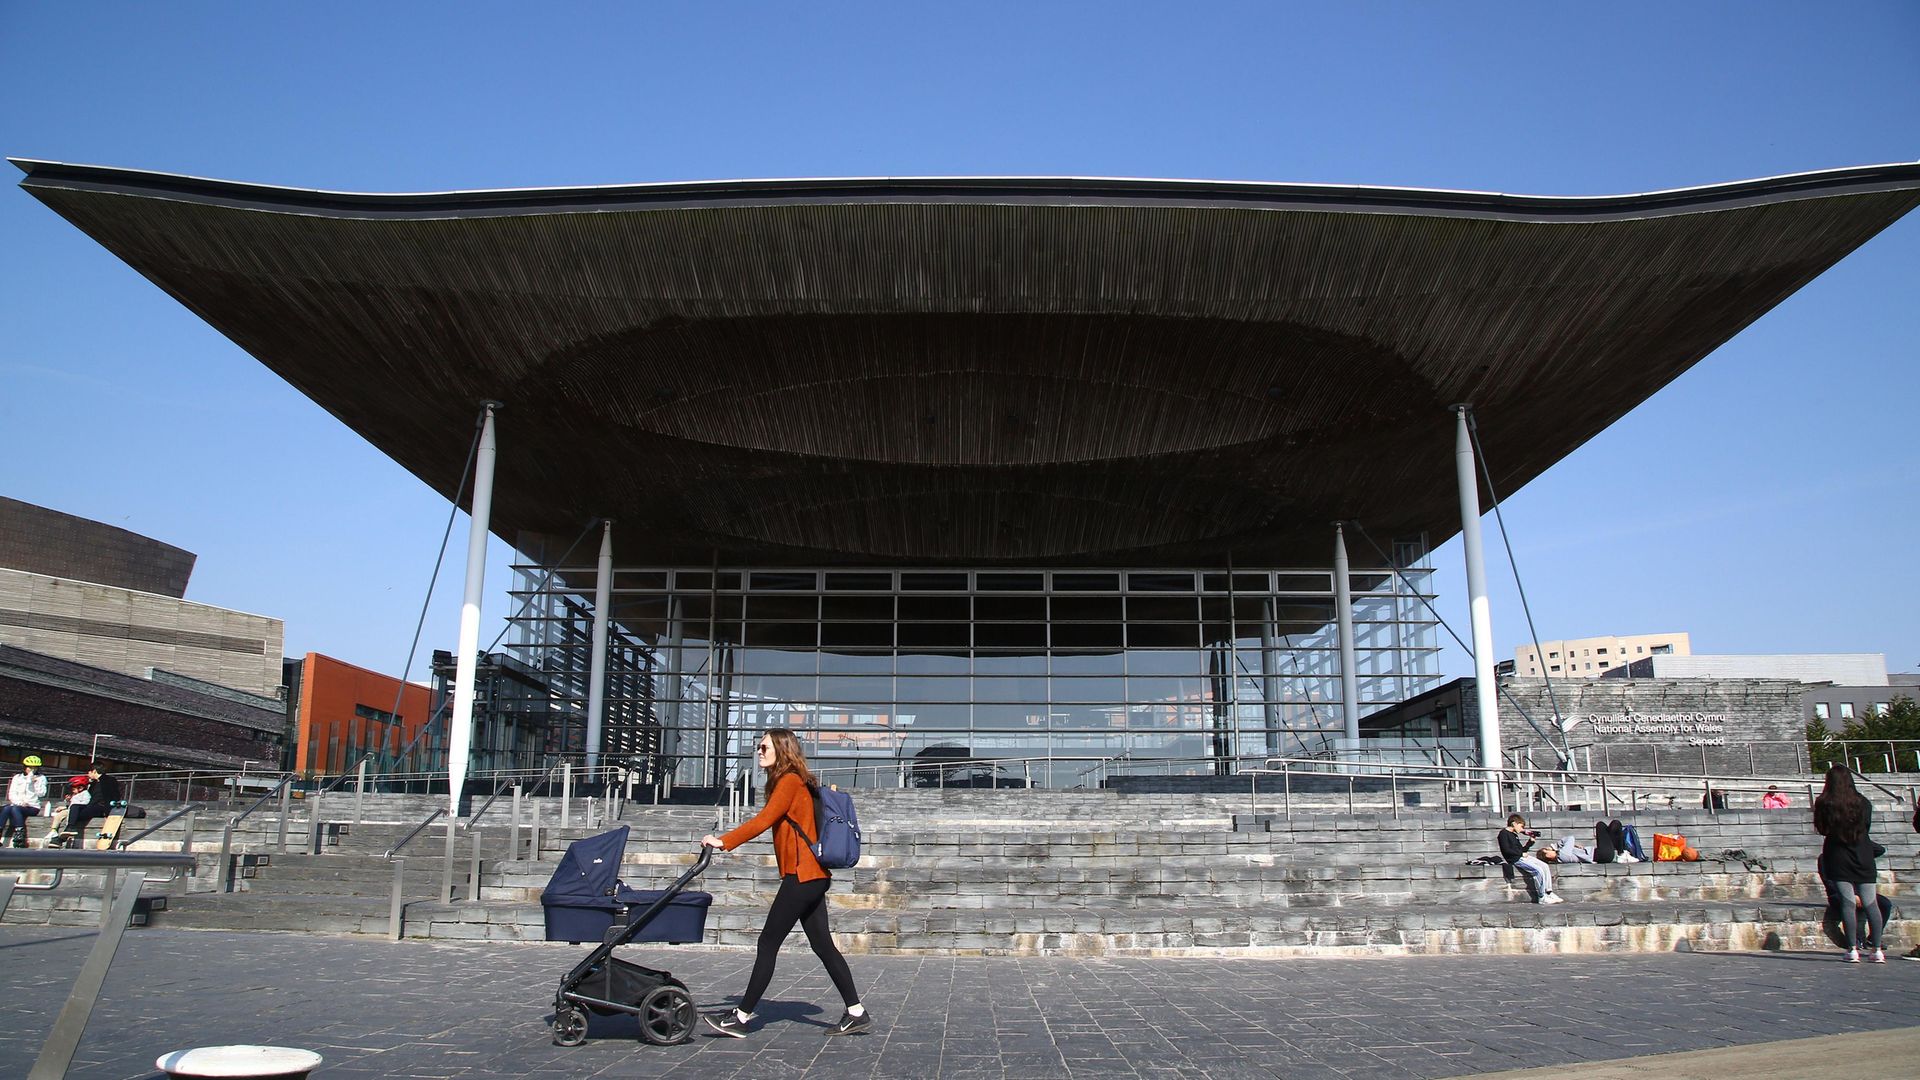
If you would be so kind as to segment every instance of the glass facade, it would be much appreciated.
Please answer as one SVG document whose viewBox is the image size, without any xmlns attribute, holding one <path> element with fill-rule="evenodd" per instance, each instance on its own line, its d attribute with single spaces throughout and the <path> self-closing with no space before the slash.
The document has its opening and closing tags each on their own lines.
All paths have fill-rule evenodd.
<svg viewBox="0 0 1920 1080">
<path fill-rule="evenodd" d="M 1330 569 L 1201 571 L 1076 569 L 616 569 L 612 588 L 615 634 L 603 747 L 610 761 L 671 769 L 676 784 L 723 784 L 741 767 L 756 732 L 783 725 L 801 734 L 815 768 L 843 786 L 895 785 L 930 775 L 910 766 L 937 758 L 993 759 L 998 764 L 965 772 L 965 782 L 1075 787 L 1111 772 L 1227 773 L 1237 760 L 1327 751 L 1344 731 L 1333 584 Z M 1398 703 L 1437 684 L 1437 648 L 1423 544 L 1396 545 L 1407 570 L 1351 573 L 1360 712 Z M 594 567 L 523 567 L 511 640 L 516 657 L 555 686 L 553 726 L 578 745 L 584 704 Z"/>
</svg>

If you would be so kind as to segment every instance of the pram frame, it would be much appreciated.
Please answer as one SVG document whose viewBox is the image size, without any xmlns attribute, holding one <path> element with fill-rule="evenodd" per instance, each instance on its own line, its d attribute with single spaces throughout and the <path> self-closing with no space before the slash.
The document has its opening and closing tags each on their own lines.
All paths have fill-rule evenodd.
<svg viewBox="0 0 1920 1080">
<path fill-rule="evenodd" d="M 614 1002 L 580 992 L 579 985 L 586 975 L 598 966 L 612 960 L 614 949 L 629 943 L 693 881 L 710 866 L 714 850 L 702 845 L 695 862 L 637 916 L 630 917 L 626 925 L 596 946 L 561 979 L 555 996 L 553 1026 L 556 1044 L 570 1046 L 584 1042 L 586 1021 L 583 1006 L 600 1011 L 626 1013 L 640 1018 L 642 1035 L 655 1044 L 683 1043 L 692 1033 L 692 1023 L 661 1038 L 647 1023 L 645 1005 L 654 995 L 650 992 L 640 1005 Z M 665 971 L 632 965 L 642 975 L 655 979 L 664 987 L 674 987 L 685 995 L 685 987 Z"/>
</svg>

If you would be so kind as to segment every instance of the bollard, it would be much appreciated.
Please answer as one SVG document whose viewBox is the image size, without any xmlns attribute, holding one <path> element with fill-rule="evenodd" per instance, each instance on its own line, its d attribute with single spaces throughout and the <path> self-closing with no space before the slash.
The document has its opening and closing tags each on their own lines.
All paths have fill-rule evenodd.
<svg viewBox="0 0 1920 1080">
<path fill-rule="evenodd" d="M 181 853 L 191 854 L 193 849 L 197 811 L 190 811 L 183 817 L 183 835 Z"/>
<path fill-rule="evenodd" d="M 572 797 L 573 781 L 573 774 L 571 762 L 562 762 L 562 794 L 559 823 L 560 827 L 565 828 L 570 825 L 570 805 Z"/>
<path fill-rule="evenodd" d="M 1291 798 L 1290 763 L 1283 763 L 1283 804 L 1285 818 L 1291 819 Z"/>
<path fill-rule="evenodd" d="M 367 762 L 363 757 L 358 765 L 354 803 L 354 824 L 359 825 L 363 823 L 363 805 L 366 786 Z"/>
<path fill-rule="evenodd" d="M 541 826 L 541 803 L 537 800 L 533 800 L 529 805 L 530 817 L 529 836 L 527 857 L 529 861 L 538 861 L 541 842 L 540 832 Z"/>
<path fill-rule="evenodd" d="M 277 832 L 276 850 L 283 855 L 287 849 L 286 845 L 290 807 L 290 801 L 292 782 L 289 780 L 282 783 L 279 792 L 279 816 Z"/>
<path fill-rule="evenodd" d="M 589 830 L 593 829 L 595 824 L 595 798 L 592 796 L 588 796 L 585 802 L 584 813 L 584 827 Z"/>
<path fill-rule="evenodd" d="M 1391 797 L 1393 805 L 1393 816 L 1397 821 L 1400 816 L 1400 798 L 1397 781 L 1398 775 L 1397 770 L 1390 773 Z"/>
</svg>

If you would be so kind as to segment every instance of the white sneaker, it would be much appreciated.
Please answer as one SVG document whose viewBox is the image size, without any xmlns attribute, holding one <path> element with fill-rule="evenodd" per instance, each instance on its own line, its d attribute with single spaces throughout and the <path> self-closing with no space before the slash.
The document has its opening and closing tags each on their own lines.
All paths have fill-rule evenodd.
<svg viewBox="0 0 1920 1080">
<path fill-rule="evenodd" d="M 1845 963 L 1856 964 L 1860 963 L 1860 956 L 1857 949 L 1849 949 L 1843 959 Z"/>
<path fill-rule="evenodd" d="M 1564 902 L 1562 897 L 1557 894 L 1547 894 L 1540 899 L 1540 904 L 1558 904 Z"/>
<path fill-rule="evenodd" d="M 1624 863 L 1637 863 L 1643 861 L 1632 855 L 1624 853 L 1621 853 L 1616 856 L 1616 861 Z"/>
</svg>

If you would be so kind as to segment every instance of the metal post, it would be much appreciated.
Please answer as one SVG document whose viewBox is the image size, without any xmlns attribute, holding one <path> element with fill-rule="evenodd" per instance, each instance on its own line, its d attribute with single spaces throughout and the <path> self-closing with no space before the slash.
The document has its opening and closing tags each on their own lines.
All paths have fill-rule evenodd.
<svg viewBox="0 0 1920 1080">
<path fill-rule="evenodd" d="M 613 570 L 612 520 L 603 520 L 597 568 L 594 610 L 591 634 L 591 649 L 587 704 L 585 761 L 590 781 L 599 761 L 603 727 L 604 698 Z"/>
<path fill-rule="evenodd" d="M 449 790 L 449 818 L 457 816 L 471 751 L 480 624 L 496 451 L 494 415 L 498 402 L 484 402 L 470 507 L 470 529 L 465 584 L 458 636 L 455 686 L 448 738 Z"/>
<path fill-rule="evenodd" d="M 289 820 L 292 783 L 290 779 L 282 783 L 279 794 L 278 821 L 276 849 L 279 853 L 285 854 Z"/>
<path fill-rule="evenodd" d="M 1456 404 L 1456 471 L 1471 618 L 1471 630 L 1482 761 L 1491 764 L 1486 783 L 1490 808 L 1497 814 L 1501 809 L 1501 737 L 1494 667 L 1494 649 L 1481 529 L 1478 476 L 1468 421 L 1469 406 Z"/>
<path fill-rule="evenodd" d="M 129 872 L 112 904 L 94 944 L 82 966 L 71 991 L 29 1075 L 29 1080 L 63 1080 L 82 1037 L 112 961 L 129 922 L 146 877 L 145 871 L 134 870 Z"/>
<path fill-rule="evenodd" d="M 529 805 L 530 825 L 527 857 L 529 861 L 538 861 L 541 842 L 540 834 L 541 828 L 541 803 L 536 799 L 531 801 Z"/>
<path fill-rule="evenodd" d="M 104 875 L 104 889 L 102 897 L 101 926 L 105 927 L 110 919 L 115 901 L 118 872 L 116 868 L 108 867 Z"/>
<path fill-rule="evenodd" d="M 571 813 L 571 802 L 573 795 L 573 769 L 570 761 L 564 761 L 562 765 L 562 797 L 560 807 L 559 823 L 560 827 L 565 828 L 570 826 Z"/>
<path fill-rule="evenodd" d="M 217 871 L 215 892 L 222 893 L 231 891 L 233 881 L 232 868 L 233 824 L 230 822 L 224 827 L 216 871 Z"/>
<path fill-rule="evenodd" d="M 183 835 L 181 853 L 191 854 L 193 849 L 197 811 L 189 811 L 183 818 Z"/>
<path fill-rule="evenodd" d="M 1343 525 L 1336 521 L 1334 549 L 1334 580 L 1345 737 L 1356 745 L 1349 747 L 1350 751 L 1356 751 L 1359 738 L 1359 707 L 1352 611 L 1351 578 Z"/>
<path fill-rule="evenodd" d="M 363 757 L 358 764 L 357 771 L 354 801 L 354 825 L 361 825 L 364 821 L 364 798 L 366 789 L 367 769 L 367 760 Z"/>
<path fill-rule="evenodd" d="M 435 902 L 449 902 L 452 898 L 453 858 L 455 854 L 455 842 L 456 820 L 450 816 L 445 821 L 445 832 L 444 855 L 440 888 Z"/>
<path fill-rule="evenodd" d="M 512 804 L 509 834 L 508 857 L 510 861 L 519 859 L 520 846 L 522 807 L 522 786 L 516 783 L 512 788 Z"/>
<path fill-rule="evenodd" d="M 1291 796 L 1290 763 L 1283 762 L 1283 813 L 1290 821 L 1291 813 Z"/>
<path fill-rule="evenodd" d="M 394 941 L 400 940 L 403 932 L 403 918 L 404 904 L 403 900 L 405 861 L 405 857 L 395 857 L 393 861 L 393 876 L 390 903 L 389 938 Z"/>
<path fill-rule="evenodd" d="M 482 834 L 476 829 L 471 838 L 471 854 L 469 868 L 469 886 L 467 899 L 471 902 L 478 902 L 480 898 L 481 878 L 481 848 Z"/>
<path fill-rule="evenodd" d="M 1400 809 L 1401 801 L 1398 786 L 1398 773 L 1396 769 L 1389 772 L 1390 780 L 1393 817 L 1397 820 L 1400 816 Z"/>
<path fill-rule="evenodd" d="M 590 795 L 586 797 L 584 809 L 584 827 L 589 830 L 595 828 L 595 820 L 596 800 L 594 796 Z"/>
<path fill-rule="evenodd" d="M 1347 798 L 1348 810 L 1351 815 L 1354 811 L 1355 777 L 1352 773 L 1348 773 L 1349 787 Z"/>
</svg>

